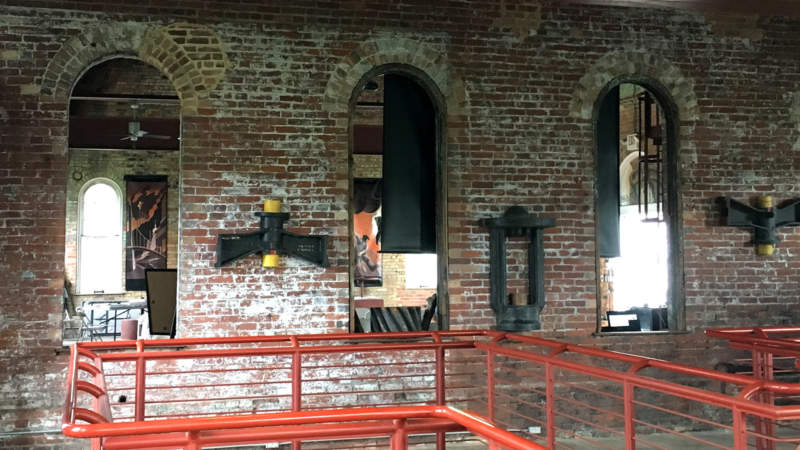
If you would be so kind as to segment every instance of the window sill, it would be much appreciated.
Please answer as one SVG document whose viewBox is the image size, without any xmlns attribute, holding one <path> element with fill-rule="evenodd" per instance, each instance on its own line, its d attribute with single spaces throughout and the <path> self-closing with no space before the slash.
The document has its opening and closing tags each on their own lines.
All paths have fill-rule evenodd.
<svg viewBox="0 0 800 450">
<path fill-rule="evenodd" d="M 687 330 L 660 330 L 658 331 L 625 331 L 603 332 L 598 332 L 596 331 L 592 333 L 592 337 L 601 337 L 624 336 L 629 336 L 634 335 L 638 336 L 643 335 L 649 336 L 650 335 L 677 335 L 688 334 L 691 332 Z"/>
</svg>

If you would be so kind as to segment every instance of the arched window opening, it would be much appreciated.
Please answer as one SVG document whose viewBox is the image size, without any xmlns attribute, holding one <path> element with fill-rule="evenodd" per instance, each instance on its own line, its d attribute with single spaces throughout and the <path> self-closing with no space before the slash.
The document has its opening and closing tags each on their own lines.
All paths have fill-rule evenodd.
<svg viewBox="0 0 800 450">
<path fill-rule="evenodd" d="M 351 262 L 351 331 L 396 331 L 445 328 L 440 312 L 442 299 L 446 297 L 441 276 L 446 259 L 442 252 L 444 235 L 441 231 L 443 220 L 442 168 L 439 156 L 441 138 L 439 108 L 421 82 L 404 71 L 381 68 L 365 76 L 351 106 L 352 255 Z"/>
<path fill-rule="evenodd" d="M 598 306 L 600 331 L 658 331 L 678 328 L 682 322 L 678 312 L 682 310 L 678 276 L 681 266 L 678 248 L 676 149 L 674 119 L 662 105 L 656 93 L 639 84 L 623 83 L 609 90 L 600 103 L 597 118 L 597 169 L 596 182 L 597 198 Z"/>
<path fill-rule="evenodd" d="M 81 195 L 79 224 L 80 234 L 79 242 L 78 273 L 79 290 L 80 294 L 117 293 L 122 292 L 122 246 L 121 199 L 118 187 L 109 180 L 101 180 L 91 184 Z"/>
<path fill-rule="evenodd" d="M 177 264 L 178 218 L 176 197 L 179 176 L 181 111 L 179 99 L 168 78 L 153 66 L 130 56 L 115 56 L 95 62 L 76 81 L 70 96 L 66 204 L 64 315 L 62 336 L 65 343 L 81 340 L 108 340 L 120 337 L 124 324 L 127 330 L 133 330 L 132 324 L 146 309 L 146 270 L 173 270 Z M 148 321 L 143 319 L 135 327 L 137 337 L 151 337 L 146 327 Z"/>
</svg>

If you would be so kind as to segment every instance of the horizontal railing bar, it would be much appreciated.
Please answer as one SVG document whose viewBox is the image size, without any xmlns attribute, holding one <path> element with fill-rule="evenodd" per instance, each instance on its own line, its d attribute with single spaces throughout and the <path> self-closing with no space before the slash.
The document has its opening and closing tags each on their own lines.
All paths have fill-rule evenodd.
<svg viewBox="0 0 800 450">
<path fill-rule="evenodd" d="M 495 392 L 496 397 L 504 398 L 508 399 L 524 404 L 542 411 L 546 409 L 546 407 L 542 405 L 537 404 L 520 399 L 522 398 L 512 396 L 504 393 L 499 392 Z M 529 416 L 522 416 L 525 417 L 531 417 Z"/>
<path fill-rule="evenodd" d="M 518 433 L 524 434 L 530 437 L 531 440 L 546 441 L 546 434 L 533 434 L 518 428 L 508 422 L 496 419 L 495 424 L 507 430 L 513 430 L 513 432 Z M 563 447 L 559 447 L 559 450 Z"/>
<path fill-rule="evenodd" d="M 392 393 L 403 392 L 413 392 L 430 391 L 435 390 L 435 386 L 430 387 L 412 388 L 382 389 L 376 390 L 350 391 L 320 392 L 308 392 L 304 391 L 301 395 L 305 396 L 324 396 L 337 395 L 360 394 Z"/>
<path fill-rule="evenodd" d="M 545 395 L 545 391 L 535 388 L 518 385 L 510 381 L 497 376 L 495 376 L 496 385 L 495 389 L 501 388 L 503 386 L 512 386 L 516 389 L 520 389 L 538 394 Z"/>
<path fill-rule="evenodd" d="M 361 407 L 378 408 L 384 406 L 399 406 L 403 407 L 408 406 L 429 406 L 433 405 L 433 400 L 419 400 L 417 401 L 399 401 L 383 403 L 370 403 L 348 404 L 343 405 L 345 406 L 355 408 Z M 316 408 L 316 410 L 323 411 L 336 410 L 339 406 L 326 405 L 326 407 L 322 407 Z M 304 404 L 304 408 L 308 406 L 312 406 L 312 404 L 308 405 Z"/>
<path fill-rule="evenodd" d="M 126 437 L 117 437 L 105 440 L 104 445 L 109 450 L 133 449 L 138 450 L 160 450 L 166 448 L 184 448 L 191 445 L 202 447 L 210 446 L 215 447 L 242 444 L 262 444 L 266 442 L 287 441 L 295 437 L 302 441 L 326 442 L 350 438 L 365 439 L 389 437 L 398 427 L 389 420 L 359 423 L 340 423 L 313 425 L 290 425 L 282 427 L 223 430 L 214 430 L 199 432 L 191 439 L 184 433 L 174 433 L 158 436 L 149 435 L 133 439 Z M 429 434 L 437 432 L 447 432 L 464 430 L 464 427 L 446 419 L 414 419 L 407 422 L 404 430 L 410 434 Z"/>
<path fill-rule="evenodd" d="M 425 364 L 430 365 L 436 364 L 434 360 L 428 360 L 424 361 L 395 362 L 377 363 L 371 363 L 367 365 L 370 367 L 381 367 L 385 366 L 406 365 L 421 365 Z M 363 366 L 357 365 L 344 365 L 340 364 L 322 365 L 309 366 L 304 364 L 302 368 L 303 370 L 316 369 L 325 368 L 323 369 L 332 368 L 360 368 Z"/>
<path fill-rule="evenodd" d="M 749 377 L 690 366 L 649 358 L 604 350 L 572 344 L 567 344 L 529 336 L 515 335 L 506 335 L 510 341 L 525 342 L 555 348 L 564 348 L 562 353 L 573 353 L 633 364 L 647 362 L 649 367 L 687 375 L 697 376 L 714 380 L 743 385 L 747 385 L 753 382 Z M 476 342 L 476 347 L 483 348 L 488 345 L 492 347 L 501 347 L 496 344 L 487 344 Z M 576 363 L 587 367 L 614 372 L 610 369 L 605 369 L 582 363 Z M 540 356 L 535 353 L 528 353 L 531 357 Z"/>
<path fill-rule="evenodd" d="M 236 410 L 227 412 L 224 414 L 237 415 L 241 415 L 257 413 L 274 412 L 288 412 L 292 410 L 289 408 L 268 408 L 270 409 L 242 410 Z M 209 412 L 207 413 L 198 413 L 168 414 L 147 415 L 146 418 L 175 417 L 181 417 L 204 416 L 215 415 L 219 412 Z M 133 418 L 132 416 L 128 418 Z"/>
<path fill-rule="evenodd" d="M 748 435 L 776 442 L 781 442 L 796 443 L 800 442 L 800 437 L 779 438 L 775 436 L 766 435 L 754 430 L 747 430 L 744 432 Z"/>
<path fill-rule="evenodd" d="M 146 415 L 145 418 L 180 417 L 207 416 L 216 415 L 220 412 L 207 412 L 205 413 L 197 412 L 195 413 L 169 414 L 158 414 Z M 272 409 L 240 410 L 228 411 L 224 414 L 236 415 L 240 414 L 240 415 L 257 413 L 274 412 L 289 412 L 291 409 L 283 408 L 272 408 Z M 120 421 L 136 419 L 132 414 L 131 416 L 125 416 L 117 417 L 116 420 Z M 120 404 L 120 406 L 124 406 L 126 404 Z"/>
<path fill-rule="evenodd" d="M 617 430 L 586 420 L 577 417 L 563 412 L 555 411 L 555 416 L 564 417 L 568 418 L 576 422 L 582 423 L 585 425 L 613 434 L 624 436 L 625 432 Z"/>
<path fill-rule="evenodd" d="M 725 424 L 712 421 L 688 414 L 679 412 L 674 410 L 670 410 L 653 404 L 642 401 L 636 400 L 634 398 L 633 403 L 635 404 L 647 408 L 658 410 L 665 413 L 682 417 L 695 421 L 718 427 L 724 428 L 728 430 L 733 430 L 733 425 L 725 425 Z"/>
<path fill-rule="evenodd" d="M 144 402 L 147 404 L 181 403 L 210 402 L 228 400 L 250 400 L 259 399 L 282 398 L 289 398 L 291 394 L 286 394 L 280 395 L 276 394 L 274 395 L 244 396 L 220 397 L 214 397 L 191 399 L 176 399 L 148 400 Z"/>
<path fill-rule="evenodd" d="M 303 382 L 312 382 L 335 381 L 339 381 L 344 380 L 348 381 L 359 380 L 357 381 L 394 379 L 403 378 L 426 378 L 435 377 L 435 374 L 419 374 L 415 375 L 409 374 L 407 375 L 385 376 L 375 376 L 351 377 L 320 378 L 303 378 Z"/>
<path fill-rule="evenodd" d="M 593 410 L 602 412 L 613 417 L 624 419 L 624 415 L 613 411 L 594 406 L 588 403 L 575 400 L 557 394 L 553 394 L 553 398 L 556 400 L 561 400 L 561 401 Z"/>
<path fill-rule="evenodd" d="M 537 423 L 543 426 L 546 426 L 546 422 L 523 414 L 515 410 L 510 408 L 503 405 L 495 405 L 496 410 L 504 411 L 511 415 Z"/>
<path fill-rule="evenodd" d="M 800 418 L 800 407 L 791 406 L 777 407 L 756 401 L 762 393 L 770 392 L 776 395 L 800 395 L 800 386 L 790 383 L 758 382 L 750 377 L 719 372 L 537 338 L 496 332 L 468 332 L 455 335 L 433 332 L 413 333 L 395 333 L 394 337 L 407 341 L 378 344 L 371 341 L 385 342 L 390 334 L 376 333 L 368 337 L 341 334 L 341 340 L 331 339 L 332 335 L 246 337 L 242 340 L 227 338 L 209 338 L 187 339 L 203 343 L 186 344 L 191 346 L 213 345 L 277 344 L 260 347 L 197 349 L 174 351 L 155 351 L 151 349 L 175 348 L 177 340 L 147 346 L 145 341 L 121 341 L 108 346 L 76 345 L 77 351 L 131 349 L 140 346 L 136 352 L 98 354 L 96 363 L 141 362 L 178 359 L 215 360 L 207 364 L 222 364 L 226 360 L 246 364 L 247 358 L 271 361 L 267 356 L 283 362 L 296 355 L 302 355 L 301 374 L 311 377 L 314 370 L 337 369 L 343 372 L 391 366 L 432 365 L 435 361 L 390 362 L 361 365 L 326 365 L 304 366 L 319 360 L 315 356 L 348 353 L 360 355 L 412 350 L 412 356 L 417 352 L 449 350 L 457 354 L 464 350 L 478 349 L 496 355 L 536 364 L 549 364 L 576 382 L 558 381 L 559 386 L 575 388 L 618 399 L 623 397 L 578 384 L 581 377 L 572 377 L 570 372 L 593 378 L 587 383 L 627 383 L 635 387 L 730 410 L 734 409 L 757 417 L 781 420 Z M 504 339 L 504 343 L 534 345 L 582 355 L 630 364 L 632 368 L 647 367 L 672 373 L 729 383 L 740 388 L 742 393 L 739 397 L 704 390 L 637 374 L 633 370 L 626 372 L 573 361 L 560 355 L 551 355 L 517 349 L 498 343 Z M 238 421 L 228 422 L 231 412 L 193 413 L 144 416 L 148 418 L 173 417 L 172 419 L 126 422 L 148 427 L 154 424 L 175 425 L 174 421 L 202 419 L 222 419 L 219 423 L 198 430 L 205 431 L 273 425 L 252 425 L 252 420 L 264 420 L 262 411 L 285 411 L 285 409 L 242 411 Z M 141 403 L 147 404 L 217 402 L 262 399 L 288 399 L 291 393 L 171 400 L 152 398 Z M 377 375 L 312 378 L 301 379 L 303 384 L 335 381 L 381 381 L 387 379 L 427 379 L 436 376 L 430 373 L 405 373 L 394 377 Z M 231 386 L 288 385 L 297 379 L 289 380 L 204 384 L 190 383 L 174 386 L 163 385 L 147 386 L 146 390 L 199 389 Z M 303 397 L 393 394 L 400 392 L 430 392 L 434 387 L 411 387 L 360 391 L 301 392 Z M 146 372 L 150 382 L 154 376 L 194 373 L 218 373 L 252 371 L 290 371 L 289 366 L 157 372 Z M 731 427 L 661 407 L 642 401 L 634 400 L 634 405 L 659 411 L 687 419 L 727 429 Z M 556 394 L 555 400 L 621 418 L 621 414 Z M 433 407 L 432 400 L 390 402 L 388 408 Z M 497 369 L 511 373 L 543 377 L 545 370 L 531 371 L 500 365 Z M 542 397 L 545 392 L 501 377 L 496 377 L 494 382 L 507 383 Z M 544 409 L 539 405 L 496 391 L 500 398 L 512 399 L 533 408 Z M 557 411 L 558 418 L 568 418 L 602 430 L 606 428 Z M 487 402 L 477 398 L 447 398 L 449 402 Z M 119 425 L 119 423 L 82 425 L 65 422 L 64 426 L 91 428 L 102 425 Z M 536 420 L 495 404 L 498 409 L 532 421 Z M 475 387 L 452 383 L 446 389 L 469 389 Z M 74 406 L 74 397 L 68 398 L 65 414 Z M 358 411 L 364 406 L 387 406 L 386 402 L 367 405 L 354 405 Z M 130 391 L 136 388 L 109 388 L 108 392 Z M 656 429 L 657 425 L 635 419 L 636 423 Z M 116 408 L 134 406 L 135 402 L 113 404 Z M 458 361 L 446 361 L 445 367 L 459 367 Z M 471 376 L 476 374 L 465 372 L 447 376 Z M 110 374 L 105 376 L 134 377 L 135 372 L 128 375 Z M 471 361 L 485 363 L 486 356 Z M 489 337 L 495 337 L 490 343 L 480 339 Z M 335 409 L 321 411 L 342 411 L 338 405 Z M 302 406 L 305 410 L 310 404 L 303 402 Z"/>
<path fill-rule="evenodd" d="M 506 370 L 520 376 L 523 376 L 535 378 L 544 378 L 544 369 L 539 370 L 535 371 L 527 370 L 522 370 L 514 368 L 504 365 L 498 362 L 495 366 L 496 369 L 501 369 Z"/>
<path fill-rule="evenodd" d="M 510 341 L 531 343 L 552 348 L 564 349 L 562 354 L 568 352 L 634 364 L 646 362 L 649 367 L 687 375 L 697 376 L 714 380 L 743 385 L 747 385 L 753 382 L 752 378 L 707 369 L 668 362 L 661 360 L 626 354 L 572 344 L 567 344 L 535 337 L 509 334 L 505 337 Z M 495 350 L 502 347 L 496 344 L 491 344 L 476 342 L 476 347 L 483 349 L 491 348 Z M 784 385 L 777 388 L 794 389 L 800 393 L 800 386 L 795 386 L 785 383 L 770 383 L 775 386 Z M 600 370 L 614 371 L 579 363 L 574 363 Z M 543 356 L 533 353 L 524 352 L 529 356 L 534 358 Z M 560 361 L 567 362 L 561 359 L 553 358 Z"/>
<path fill-rule="evenodd" d="M 273 381 L 251 382 L 229 383 L 221 383 L 197 385 L 174 385 L 176 386 L 163 385 L 147 386 L 147 390 L 185 389 L 204 388 L 214 388 L 228 386 L 243 386 L 268 385 L 291 384 L 291 380 L 284 380 L 282 381 Z M 126 391 L 135 390 L 135 386 L 126 386 L 117 388 L 113 387 L 108 390 L 112 391 Z"/>
<path fill-rule="evenodd" d="M 266 366 L 261 366 L 263 367 L 224 369 L 213 369 L 215 368 L 192 370 L 169 371 L 147 372 L 150 375 L 168 375 L 202 373 L 202 374 L 211 373 L 244 372 L 242 371 L 268 371 L 291 370 L 291 367 L 285 366 L 281 366 L 273 368 Z M 110 376 L 114 377 L 119 376 L 124 376 L 131 377 L 135 376 L 135 372 L 124 373 L 113 373 L 105 376 Z M 289 357 L 290 355 L 282 355 Z"/>
<path fill-rule="evenodd" d="M 282 426 L 332 423 L 374 420 L 429 418 L 448 419 L 465 427 L 470 431 L 485 438 L 496 441 L 500 445 L 516 449 L 544 449 L 540 446 L 490 424 L 486 419 L 474 414 L 443 406 L 418 406 L 413 407 L 360 408 L 354 409 L 339 409 L 331 411 L 302 411 L 290 413 L 258 414 L 249 415 L 183 419 L 169 419 L 160 421 L 131 422 L 112 424 L 68 425 L 62 429 L 66 435 L 74 437 L 103 437 L 134 435 L 145 435 L 155 433 L 202 431 L 214 432 L 213 430 L 255 427 L 260 426 Z"/>
<path fill-rule="evenodd" d="M 562 386 L 566 386 L 573 389 L 577 389 L 589 392 L 620 401 L 624 401 L 624 396 L 610 392 L 603 391 L 596 389 L 591 388 L 573 383 L 562 381 L 561 380 L 558 384 Z M 621 384 L 617 386 L 622 387 Z"/>
<path fill-rule="evenodd" d="M 252 336 L 207 337 L 195 338 L 181 338 L 171 339 L 167 341 L 155 339 L 151 340 L 144 340 L 81 342 L 78 346 L 91 350 L 101 350 L 136 349 L 137 342 L 141 342 L 144 349 L 153 348 L 177 348 L 189 346 L 212 345 L 222 345 L 268 343 L 284 343 L 290 346 L 292 337 L 299 343 L 327 341 L 342 341 L 346 342 L 363 341 L 373 341 L 384 342 L 399 339 L 429 339 L 434 340 L 436 335 L 443 338 L 492 336 L 491 332 L 484 331 L 454 330 L 450 331 L 427 332 L 423 331 L 415 332 L 357 333 L 359 334 L 341 333 L 294 335 Z"/>
<path fill-rule="evenodd" d="M 368 344 L 352 345 L 305 347 L 248 348 L 236 349 L 198 350 L 187 350 L 176 352 L 160 352 L 156 351 L 144 352 L 114 353 L 102 354 L 103 361 L 134 361 L 140 359 L 147 361 L 163 360 L 215 358 L 245 356 L 300 354 L 315 354 L 384 352 L 399 350 L 431 350 L 439 348 L 471 348 L 473 344 L 469 342 L 456 342 L 434 343 L 422 342 L 418 343 L 388 344 Z"/>
<path fill-rule="evenodd" d="M 679 397 L 702 401 L 717 406 L 729 408 L 737 407 L 742 411 L 751 413 L 774 419 L 800 418 L 800 407 L 776 407 L 740 398 L 718 394 L 691 387 L 629 373 L 624 373 L 564 360 L 555 357 L 532 354 L 491 344 L 475 343 L 476 347 L 509 356 L 516 356 L 521 359 L 539 363 L 549 363 L 555 367 L 614 381 L 630 383 L 636 387 L 647 388 Z M 751 385 L 761 388 L 768 386 L 800 391 L 800 385 L 793 386 L 786 383 L 769 383 L 749 378 Z M 715 372 L 702 369 L 697 369 L 701 372 Z M 640 362 L 649 361 L 642 357 Z"/>
<path fill-rule="evenodd" d="M 646 422 L 640 420 L 634 419 L 633 422 L 644 427 L 658 430 L 664 433 L 672 435 L 681 437 L 692 441 L 700 443 L 717 448 L 725 449 L 730 447 L 711 442 L 691 435 L 687 433 L 680 433 L 670 429 L 652 423 Z M 637 433 L 636 437 L 639 441 L 639 434 Z"/>
<path fill-rule="evenodd" d="M 560 427 L 554 426 L 554 430 L 572 437 L 597 446 L 611 450 L 617 450 L 616 448 L 602 443 L 597 441 Z M 564 446 L 564 445 L 560 443 L 556 448 L 560 448 Z"/>
</svg>

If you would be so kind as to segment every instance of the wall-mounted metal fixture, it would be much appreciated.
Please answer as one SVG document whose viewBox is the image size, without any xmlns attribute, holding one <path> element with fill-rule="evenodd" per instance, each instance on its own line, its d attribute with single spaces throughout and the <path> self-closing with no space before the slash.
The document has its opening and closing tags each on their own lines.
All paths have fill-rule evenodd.
<svg viewBox="0 0 800 450">
<path fill-rule="evenodd" d="M 217 260 L 214 267 L 220 267 L 255 253 L 262 253 L 262 267 L 278 267 L 278 254 L 286 254 L 298 257 L 319 266 L 328 267 L 327 250 L 327 236 L 303 236 L 288 232 L 283 230 L 283 223 L 289 219 L 289 213 L 280 213 L 280 200 L 267 200 L 264 204 L 264 211 L 254 213 L 260 220 L 260 231 L 241 234 L 223 234 L 218 236 L 217 243 Z"/>
<path fill-rule="evenodd" d="M 771 196 L 762 196 L 757 198 L 757 207 L 752 207 L 727 197 L 720 197 L 716 199 L 721 208 L 721 212 L 724 220 L 724 225 L 742 227 L 753 227 L 754 235 L 752 243 L 756 245 L 757 255 L 771 255 L 774 250 L 774 246 L 779 240 L 776 235 L 776 229 L 785 226 L 795 226 L 800 225 L 800 199 L 794 199 L 787 201 L 782 207 L 773 207 L 773 201 Z"/>
<path fill-rule="evenodd" d="M 492 308 L 496 314 L 498 330 L 509 331 L 537 330 L 541 328 L 539 315 L 545 305 L 544 282 L 544 252 L 542 239 L 543 229 L 555 226 L 555 220 L 551 218 L 542 218 L 531 215 L 521 206 L 511 206 L 501 217 L 480 219 L 480 224 L 490 230 L 490 299 Z M 506 239 L 510 237 L 525 237 L 529 237 L 528 256 L 528 299 L 520 303 L 510 304 L 507 295 Z"/>
</svg>

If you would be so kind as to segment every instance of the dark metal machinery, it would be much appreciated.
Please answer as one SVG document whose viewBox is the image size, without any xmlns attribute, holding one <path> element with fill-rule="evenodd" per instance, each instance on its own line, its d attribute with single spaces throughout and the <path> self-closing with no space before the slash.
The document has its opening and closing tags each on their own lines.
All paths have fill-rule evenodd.
<svg viewBox="0 0 800 450">
<path fill-rule="evenodd" d="M 260 219 L 260 230 L 255 232 L 239 234 L 223 234 L 218 236 L 217 243 L 217 259 L 214 267 L 220 267 L 255 253 L 270 254 L 286 254 L 298 257 L 319 266 L 325 267 L 329 265 L 326 252 L 327 244 L 327 236 L 305 236 L 292 233 L 283 230 L 283 223 L 289 219 L 289 213 L 259 211 L 254 214 Z"/>
<path fill-rule="evenodd" d="M 661 114 L 660 107 L 651 94 L 646 90 L 638 95 L 638 118 L 636 124 L 636 133 L 639 138 L 638 143 L 638 171 L 637 175 L 638 189 L 638 201 L 639 213 L 645 216 L 645 221 L 662 221 L 661 212 L 663 197 L 663 135 L 661 127 Z M 656 205 L 656 217 L 649 217 L 649 205 L 653 201 Z M 651 185 L 653 189 L 652 195 L 656 198 L 650 198 L 650 189 Z M 655 175 L 654 184 L 651 175 Z"/>
<path fill-rule="evenodd" d="M 520 331 L 541 329 L 539 315 L 545 305 L 544 282 L 544 252 L 542 238 L 543 228 L 555 227 L 555 220 L 551 218 L 543 218 L 532 216 L 522 206 L 511 206 L 501 217 L 481 219 L 480 224 L 490 230 L 490 301 L 497 318 L 497 329 L 504 331 Z M 507 298 L 506 243 L 507 237 L 525 237 L 529 237 L 528 256 L 529 262 L 528 279 L 528 298 L 526 305 L 510 305 Z"/>
<path fill-rule="evenodd" d="M 800 225 L 800 199 L 793 199 L 788 201 L 780 207 L 773 207 L 771 196 L 763 196 L 758 198 L 758 207 L 753 207 L 727 197 L 718 197 L 717 201 L 720 206 L 725 226 L 752 227 L 754 234 L 752 243 L 757 246 L 757 254 L 762 255 L 769 255 L 773 253 L 774 245 L 779 241 L 776 235 L 777 228 L 785 226 L 795 226 Z"/>
</svg>

